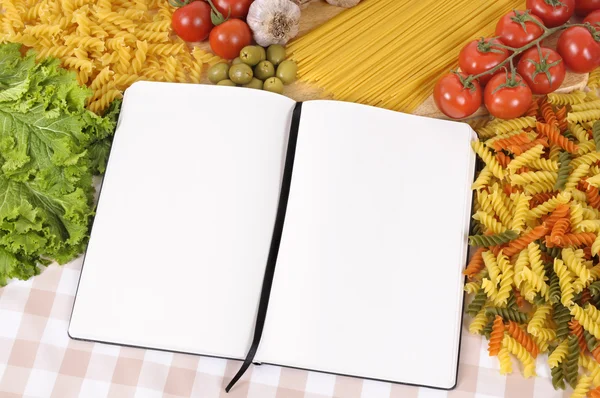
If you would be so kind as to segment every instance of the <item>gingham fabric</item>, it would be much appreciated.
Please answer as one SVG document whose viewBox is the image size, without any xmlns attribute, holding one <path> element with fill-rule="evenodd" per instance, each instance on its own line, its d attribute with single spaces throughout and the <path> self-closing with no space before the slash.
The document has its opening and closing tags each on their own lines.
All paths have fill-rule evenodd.
<svg viewBox="0 0 600 398">
<path fill-rule="evenodd" d="M 224 392 L 224 387 L 238 368 L 240 362 L 71 340 L 66 333 L 81 266 L 81 259 L 62 267 L 50 266 L 40 275 L 26 282 L 14 281 L 0 290 L 0 398 L 20 397 L 87 398 L 106 397 L 135 398 L 174 397 L 231 398 L 483 398 L 491 397 L 536 398 L 568 397 L 571 392 L 555 392 L 552 387 L 545 356 L 538 358 L 538 378 L 525 380 L 517 370 L 519 366 L 514 362 L 515 374 L 508 377 L 499 375 L 497 359 L 488 357 L 485 344 L 481 338 L 469 335 L 464 326 L 457 389 L 448 392 L 424 388 L 419 388 L 270 366 L 253 366 L 229 394 Z M 422 353 L 435 362 L 435 342 L 431 341 L 431 351 Z M 396 344 L 411 344 L 400 340 Z M 413 324 L 406 327 L 418 327 Z"/>
</svg>

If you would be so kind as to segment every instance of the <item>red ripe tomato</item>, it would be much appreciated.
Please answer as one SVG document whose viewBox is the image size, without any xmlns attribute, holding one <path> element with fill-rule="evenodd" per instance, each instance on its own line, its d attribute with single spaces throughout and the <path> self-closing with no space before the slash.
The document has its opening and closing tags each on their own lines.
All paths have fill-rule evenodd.
<svg viewBox="0 0 600 398">
<path fill-rule="evenodd" d="M 254 0 L 212 0 L 213 3 L 216 9 L 225 17 L 245 19 L 248 13 L 249 8 L 253 1 Z"/>
<path fill-rule="evenodd" d="M 490 114 L 497 118 L 506 119 L 510 119 L 520 117 L 526 113 L 532 101 L 532 90 L 524 83 L 522 78 L 517 74 L 512 75 L 500 73 L 494 76 L 487 85 L 484 92 L 484 102 Z"/>
<path fill-rule="evenodd" d="M 459 57 L 459 66 L 461 70 L 467 74 L 476 75 L 487 71 L 498 65 L 508 57 L 510 52 L 506 49 L 493 44 L 503 44 L 499 39 L 482 39 L 480 40 L 474 40 L 467 44 L 461 51 Z M 481 85 L 484 85 L 491 79 L 492 75 L 485 75 L 478 79 Z"/>
<path fill-rule="evenodd" d="M 574 72 L 579 73 L 587 73 L 600 66 L 600 43 L 593 38 L 591 30 L 597 35 L 593 28 L 577 27 L 578 26 L 569 28 L 563 32 L 559 38 L 557 45 L 557 50 L 564 60 L 568 68 Z"/>
<path fill-rule="evenodd" d="M 575 9 L 575 0 L 527 0 L 526 4 L 526 8 L 531 10 L 532 14 L 536 15 L 541 18 L 545 26 L 550 27 L 555 27 L 566 23 L 574 13 Z"/>
<path fill-rule="evenodd" d="M 592 11 L 600 9 L 600 0 L 576 0 L 575 5 L 575 11 L 577 15 L 581 16 L 585 16 L 592 12 Z"/>
<path fill-rule="evenodd" d="M 439 110 L 451 118 L 459 119 L 467 117 L 474 113 L 480 106 L 482 102 L 482 92 L 480 84 L 476 80 L 470 83 L 473 85 L 469 88 L 465 87 L 459 76 L 455 73 L 448 73 L 440 78 L 434 89 L 434 100 Z M 466 78 L 467 74 L 460 73 L 461 78 Z"/>
<path fill-rule="evenodd" d="M 206 39 L 214 26 L 211 20 L 211 7 L 206 3 L 202 1 L 196 1 L 175 10 L 172 17 L 172 27 L 176 34 L 182 39 L 187 42 L 198 42 Z"/>
<path fill-rule="evenodd" d="M 530 10 L 524 11 L 511 11 L 500 19 L 496 27 L 496 35 L 507 45 L 511 47 L 518 48 L 523 46 L 540 37 L 544 32 L 542 28 L 532 21 L 533 18 L 543 25 L 542 20 L 535 15 L 531 15 Z"/>
<path fill-rule="evenodd" d="M 547 94 L 553 92 L 561 85 L 565 78 L 566 70 L 562 57 L 555 51 L 549 48 L 541 48 L 541 57 L 539 48 L 534 47 L 524 52 L 518 64 L 517 71 L 530 88 L 534 94 Z"/>
<path fill-rule="evenodd" d="M 210 33 L 209 41 L 212 51 L 221 58 L 228 59 L 232 59 L 238 56 L 242 48 L 252 43 L 252 33 L 248 25 L 244 21 L 237 19 L 230 19 L 221 24 L 216 26 Z"/>
<path fill-rule="evenodd" d="M 585 23 L 589 23 L 597 29 L 595 30 L 600 30 L 600 10 L 597 10 L 592 12 L 585 18 L 583 22 Z"/>
</svg>

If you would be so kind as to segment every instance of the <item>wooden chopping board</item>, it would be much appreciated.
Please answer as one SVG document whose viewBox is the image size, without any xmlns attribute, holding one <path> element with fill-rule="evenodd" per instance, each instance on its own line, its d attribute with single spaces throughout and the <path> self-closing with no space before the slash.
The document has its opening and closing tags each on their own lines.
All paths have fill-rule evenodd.
<svg viewBox="0 0 600 398">
<path fill-rule="evenodd" d="M 323 0 L 313 0 L 302 7 L 302 14 L 300 24 L 299 37 L 316 28 L 345 10 L 344 8 L 332 6 L 327 3 Z M 286 87 L 283 93 L 297 101 L 302 101 L 320 99 L 332 99 L 323 90 L 313 85 L 301 82 L 297 82 Z M 568 72 L 564 82 L 558 92 L 568 92 L 586 87 L 588 74 L 576 74 Z M 432 96 L 428 97 L 413 113 L 419 115 L 437 118 L 448 118 L 437 109 Z M 472 117 L 487 115 L 486 108 L 482 106 Z M 553 47 L 558 39 L 555 37 L 550 39 L 544 44 Z M 199 46 L 210 51 L 208 44 L 204 43 Z"/>
</svg>

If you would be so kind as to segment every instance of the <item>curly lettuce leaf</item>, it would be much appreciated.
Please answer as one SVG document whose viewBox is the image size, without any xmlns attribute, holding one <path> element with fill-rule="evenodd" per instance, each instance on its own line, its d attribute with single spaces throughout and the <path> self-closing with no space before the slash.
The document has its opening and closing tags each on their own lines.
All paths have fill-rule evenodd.
<svg viewBox="0 0 600 398">
<path fill-rule="evenodd" d="M 30 52 L 23 57 L 17 44 L 0 44 L 0 287 L 11 278 L 26 279 L 39 273 L 38 264 L 47 264 L 51 261 L 65 263 L 76 257 L 85 249 L 93 212 L 93 196 L 92 175 L 104 172 L 120 104 L 116 102 L 102 118 L 84 108 L 91 91 L 78 85 L 74 74 L 61 68 L 58 60 L 48 59 L 36 62 L 34 53 Z"/>
</svg>

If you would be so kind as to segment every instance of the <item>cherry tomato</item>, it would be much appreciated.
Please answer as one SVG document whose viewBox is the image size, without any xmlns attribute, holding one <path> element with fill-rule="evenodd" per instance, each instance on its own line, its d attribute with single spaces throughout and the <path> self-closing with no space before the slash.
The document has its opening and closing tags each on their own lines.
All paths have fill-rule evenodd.
<svg viewBox="0 0 600 398">
<path fill-rule="evenodd" d="M 511 11 L 500 19 L 496 27 L 496 35 L 507 45 L 511 47 L 518 48 L 523 46 L 540 37 L 543 33 L 543 29 L 530 19 L 535 19 L 541 24 L 543 24 L 542 20 L 535 15 L 531 15 L 530 10 L 524 11 Z"/>
<path fill-rule="evenodd" d="M 592 12 L 592 11 L 600 9 L 600 0 L 576 0 L 575 3 L 575 11 L 577 15 L 581 16 L 585 16 Z"/>
<path fill-rule="evenodd" d="M 205 40 L 214 26 L 211 20 L 211 7 L 206 3 L 202 1 L 196 1 L 175 10 L 172 17 L 172 27 L 176 34 L 182 39 L 187 42 L 196 42 Z"/>
<path fill-rule="evenodd" d="M 232 59 L 239 56 L 241 49 L 246 46 L 251 44 L 252 40 L 252 33 L 248 25 L 244 21 L 237 19 L 230 19 L 221 24 L 216 26 L 210 33 L 209 41 L 212 51 L 217 55 L 225 59 Z"/>
<path fill-rule="evenodd" d="M 561 85 L 565 78 L 566 70 L 562 57 L 555 51 L 549 48 L 541 48 L 541 58 L 539 49 L 534 47 L 524 52 L 518 64 L 517 71 L 530 88 L 534 94 L 547 94 L 553 92 Z"/>
<path fill-rule="evenodd" d="M 531 10 L 532 14 L 536 15 L 541 18 L 545 26 L 550 27 L 555 27 L 566 23 L 574 13 L 575 9 L 575 0 L 527 0 L 526 4 L 526 8 Z"/>
<path fill-rule="evenodd" d="M 451 118 L 459 119 L 467 117 L 474 113 L 480 106 L 482 102 L 482 92 L 480 84 L 476 80 L 472 82 L 472 88 L 465 88 L 457 74 L 453 73 L 448 73 L 440 78 L 434 89 L 434 99 L 438 109 Z M 460 72 L 461 78 L 467 78 L 466 74 Z"/>
<path fill-rule="evenodd" d="M 501 73 L 494 76 L 487 85 L 484 92 L 484 102 L 490 114 L 497 118 L 506 119 L 510 119 L 519 117 L 526 113 L 532 101 L 532 90 L 524 83 L 522 78 L 518 74 L 510 75 Z"/>
<path fill-rule="evenodd" d="M 482 39 L 472 41 L 465 46 L 461 51 L 459 57 L 459 66 L 461 70 L 467 74 L 476 75 L 488 71 L 496 66 L 510 56 L 508 50 L 494 45 L 495 44 L 503 44 L 499 39 Z M 492 75 L 485 75 L 478 79 L 481 85 L 484 85 L 491 79 Z"/>
<path fill-rule="evenodd" d="M 221 14 L 226 18 L 229 16 L 231 18 L 236 18 L 245 19 L 248 13 L 249 8 L 253 1 L 254 0 L 212 0 L 214 5 Z"/>
<path fill-rule="evenodd" d="M 597 29 L 595 30 L 600 30 L 600 10 L 597 10 L 592 12 L 585 18 L 583 22 L 585 23 L 589 23 Z"/>
<path fill-rule="evenodd" d="M 594 28 L 588 29 L 584 27 L 571 27 L 564 31 L 559 38 L 557 45 L 557 50 L 564 60 L 567 67 L 574 72 L 579 73 L 587 73 L 600 66 L 600 43 L 594 39 L 590 31 Z"/>
</svg>

